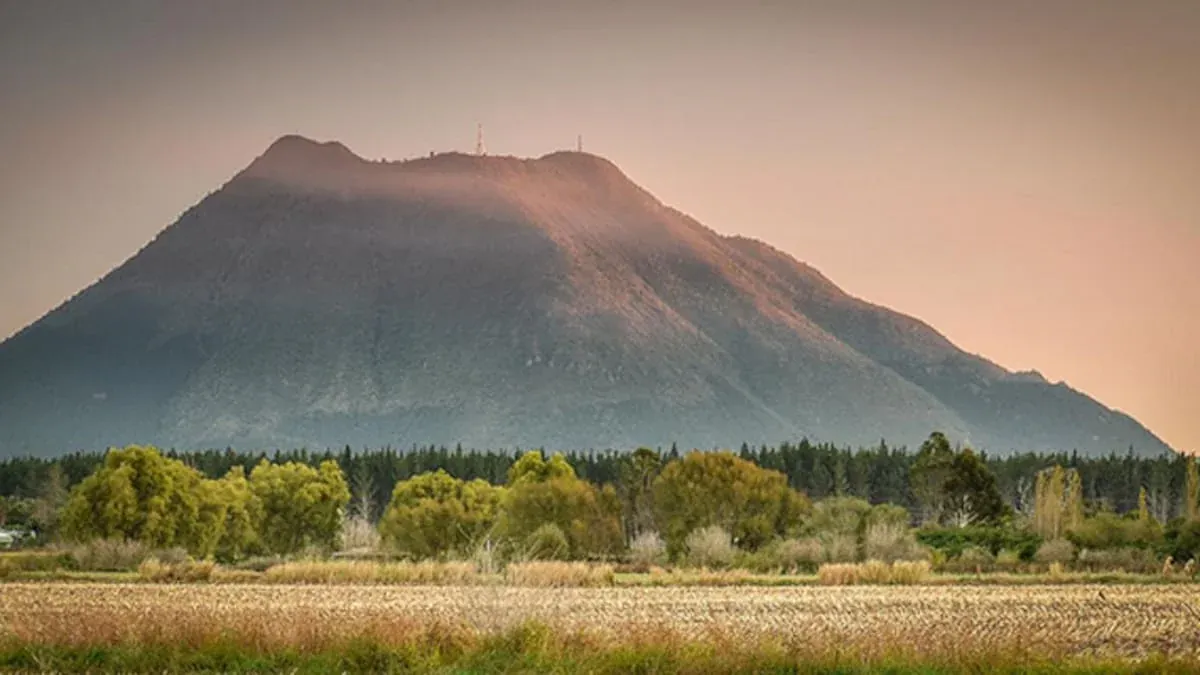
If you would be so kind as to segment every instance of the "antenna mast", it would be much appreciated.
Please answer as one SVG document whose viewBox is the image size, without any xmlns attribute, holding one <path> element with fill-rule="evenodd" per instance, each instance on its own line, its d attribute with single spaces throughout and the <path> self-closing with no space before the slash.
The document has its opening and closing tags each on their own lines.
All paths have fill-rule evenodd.
<svg viewBox="0 0 1200 675">
<path fill-rule="evenodd" d="M 582 134 L 577 135 L 577 152 L 582 153 L 583 151 L 583 147 Z"/>
<path fill-rule="evenodd" d="M 478 156 L 484 156 L 486 153 L 484 143 L 482 123 L 478 123 L 477 128 L 477 141 L 475 154 Z"/>
</svg>

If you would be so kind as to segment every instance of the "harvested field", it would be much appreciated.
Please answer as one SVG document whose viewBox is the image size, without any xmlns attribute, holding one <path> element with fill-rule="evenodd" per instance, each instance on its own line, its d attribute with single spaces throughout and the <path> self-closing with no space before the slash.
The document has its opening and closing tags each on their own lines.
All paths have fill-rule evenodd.
<svg viewBox="0 0 1200 675">
<path fill-rule="evenodd" d="M 519 588 L 495 586 L 451 587 L 91 584 L 13 583 L 0 587 L 0 633 L 28 643 L 73 645 L 121 643 L 128 640 L 182 642 L 209 637 L 216 631 L 259 646 L 319 647 L 360 633 L 388 642 L 390 631 L 403 632 L 432 623 L 491 633 L 534 621 L 565 630 L 583 630 L 618 639 L 654 633 L 709 640 L 750 641 L 767 639 L 810 648 L 829 646 L 869 651 L 886 647 L 943 654 L 966 650 L 1036 650 L 1040 653 L 1127 656 L 1200 654 L 1200 595 L 1193 586 L 1081 586 L 811 587 Z"/>
</svg>

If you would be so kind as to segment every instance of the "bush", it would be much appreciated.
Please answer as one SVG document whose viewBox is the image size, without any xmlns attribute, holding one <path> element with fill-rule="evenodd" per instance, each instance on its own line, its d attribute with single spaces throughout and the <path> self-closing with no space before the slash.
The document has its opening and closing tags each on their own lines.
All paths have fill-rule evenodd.
<svg viewBox="0 0 1200 675">
<path fill-rule="evenodd" d="M 899 561 L 889 565 L 875 559 L 864 563 L 854 564 L 823 564 L 818 570 L 818 582 L 825 585 L 886 584 L 918 584 L 926 580 L 932 571 L 929 561 Z"/>
<path fill-rule="evenodd" d="M 1160 563 L 1154 554 L 1150 551 L 1133 548 L 1119 548 L 1106 550 L 1084 549 L 1079 552 L 1077 564 L 1079 568 L 1089 571 L 1098 572 L 1122 571 L 1132 573 L 1151 573 L 1160 570 Z"/>
<path fill-rule="evenodd" d="M 1067 537 L 1077 548 L 1099 550 L 1131 547 L 1136 548 L 1151 548 L 1159 545 L 1163 539 L 1161 527 L 1154 520 L 1139 520 L 1135 518 L 1124 518 L 1111 513 L 1101 513 L 1092 518 L 1089 518 L 1067 533 Z"/>
<path fill-rule="evenodd" d="M 547 523 L 540 526 L 525 539 L 525 549 L 524 558 L 531 560 L 563 560 L 569 556 L 570 546 L 567 536 L 557 524 Z"/>
<path fill-rule="evenodd" d="M 340 551 L 369 551 L 378 549 L 381 541 L 380 533 L 367 519 L 360 516 L 352 516 L 344 518 L 340 538 Z"/>
<path fill-rule="evenodd" d="M 1019 552 L 1007 549 L 1003 549 L 996 557 L 995 566 L 997 570 L 1008 572 L 1016 572 L 1021 567 L 1022 561 Z"/>
<path fill-rule="evenodd" d="M 965 573 L 985 572 L 992 571 L 995 566 L 996 558 L 986 549 L 979 547 L 971 547 L 964 550 L 958 556 L 947 561 L 943 564 L 942 569 L 950 572 Z"/>
<path fill-rule="evenodd" d="M 827 534 L 819 537 L 823 549 L 824 561 L 832 563 L 849 563 L 858 560 L 858 544 L 855 536 L 843 534 Z"/>
<path fill-rule="evenodd" d="M 70 554 L 57 551 L 18 551 L 20 552 L 4 553 L 0 554 L 0 570 L 6 569 L 11 572 L 24 571 L 50 571 L 73 567 L 73 560 Z"/>
<path fill-rule="evenodd" d="M 87 571 L 132 571 L 137 569 L 140 564 L 152 555 L 150 549 L 139 541 L 110 539 L 100 539 L 73 546 L 70 550 L 70 555 L 76 569 Z M 176 552 L 167 552 L 162 556 L 175 562 L 179 556 Z M 182 559 L 186 559 L 185 551 Z"/>
<path fill-rule="evenodd" d="M 762 551 L 759 571 L 768 571 L 777 570 L 788 573 L 804 572 L 814 572 L 824 560 L 824 550 L 819 540 L 815 538 L 786 539 L 775 542 Z"/>
<path fill-rule="evenodd" d="M 510 564 L 506 571 L 506 581 L 511 585 L 533 587 L 597 587 L 614 585 L 614 568 L 610 565 L 579 562 L 542 561 Z"/>
<path fill-rule="evenodd" d="M 735 554 L 735 550 L 729 533 L 719 526 L 711 526 L 692 531 L 687 537 L 685 543 L 687 554 L 687 563 L 694 567 L 715 568 L 719 569 L 728 567 L 733 561 Z"/>
<path fill-rule="evenodd" d="M 948 559 L 959 556 L 966 548 L 978 547 L 988 550 L 993 556 L 1005 549 L 1016 551 L 1021 559 L 1027 561 L 1033 560 L 1042 540 L 1039 536 L 1031 532 L 1008 526 L 974 526 L 962 528 L 924 528 L 916 532 L 916 539 L 922 544 L 944 553 Z"/>
<path fill-rule="evenodd" d="M 883 521 L 868 524 L 864 535 L 863 548 L 863 556 L 868 559 L 875 559 L 890 563 L 899 560 L 918 560 L 929 559 L 928 551 L 917 542 L 906 522 Z"/>
<path fill-rule="evenodd" d="M 640 534 L 629 544 L 630 560 L 635 565 L 646 567 L 665 564 L 666 560 L 666 544 L 657 532 L 648 531 Z"/>
<path fill-rule="evenodd" d="M 1161 551 L 1164 556 L 1168 555 L 1177 560 L 1188 560 L 1200 557 L 1200 520 L 1190 520 L 1178 519 L 1171 522 L 1165 530 Z"/>
<path fill-rule="evenodd" d="M 1035 555 L 1035 560 L 1040 563 L 1053 565 L 1057 563 L 1061 567 L 1073 561 L 1075 557 L 1075 547 L 1071 542 L 1064 539 L 1057 539 L 1046 542 L 1039 547 Z"/>
<path fill-rule="evenodd" d="M 892 564 L 892 578 L 891 582 L 894 584 L 911 585 L 922 583 L 931 575 L 932 569 L 928 560 L 920 560 L 918 561 L 897 561 Z"/>
<path fill-rule="evenodd" d="M 856 583 L 869 584 L 876 585 L 887 584 L 891 582 L 891 569 L 888 564 L 878 560 L 869 560 L 856 566 Z"/>
</svg>

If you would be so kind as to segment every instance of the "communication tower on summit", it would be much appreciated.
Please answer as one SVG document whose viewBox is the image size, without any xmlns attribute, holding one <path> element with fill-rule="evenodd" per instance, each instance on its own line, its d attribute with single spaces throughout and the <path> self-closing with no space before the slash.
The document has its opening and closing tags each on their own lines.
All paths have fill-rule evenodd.
<svg viewBox="0 0 1200 675">
<path fill-rule="evenodd" d="M 478 156 L 482 156 L 486 155 L 484 143 L 482 123 L 478 123 L 477 128 L 477 141 L 475 154 Z"/>
<path fill-rule="evenodd" d="M 582 134 L 577 135 L 577 152 L 582 153 L 583 151 L 583 147 Z"/>
</svg>

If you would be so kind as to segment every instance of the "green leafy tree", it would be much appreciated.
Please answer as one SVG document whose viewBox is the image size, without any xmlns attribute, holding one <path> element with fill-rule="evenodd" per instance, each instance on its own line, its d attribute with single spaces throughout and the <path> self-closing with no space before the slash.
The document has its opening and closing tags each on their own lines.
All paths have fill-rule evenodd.
<svg viewBox="0 0 1200 675">
<path fill-rule="evenodd" d="M 213 550 L 216 558 L 223 561 L 236 560 L 259 551 L 262 545 L 259 532 L 263 522 L 262 502 L 253 492 L 242 466 L 234 466 L 218 481 L 209 481 L 209 502 L 213 520 L 219 523 L 220 534 L 214 541 Z"/>
<path fill-rule="evenodd" d="M 662 469 L 662 458 L 659 452 L 642 447 L 623 458 L 620 464 L 618 490 L 622 504 L 626 534 L 631 540 L 645 532 L 652 532 L 655 528 L 655 519 L 653 505 L 653 483 Z"/>
<path fill-rule="evenodd" d="M 1062 537 L 1070 530 L 1083 522 L 1082 491 L 1081 480 L 1078 471 L 1056 465 L 1038 473 L 1036 478 L 1033 526 L 1034 531 L 1047 540 L 1054 540 Z"/>
<path fill-rule="evenodd" d="M 946 482 L 950 477 L 955 454 L 943 432 L 934 431 L 921 446 L 910 471 L 910 487 L 921 509 L 921 521 L 927 523 L 940 523 L 947 508 Z"/>
<path fill-rule="evenodd" d="M 1190 520 L 1200 520 L 1200 469 L 1197 464 L 1195 457 L 1188 457 L 1186 465 L 1185 508 L 1186 517 Z"/>
<path fill-rule="evenodd" d="M 323 462 L 316 468 L 295 462 L 272 464 L 263 459 L 251 472 L 249 482 L 250 490 L 261 506 L 262 518 L 259 533 L 263 546 L 267 552 L 277 554 L 293 553 L 311 545 L 332 549 L 335 545 L 350 494 L 341 470 L 336 462 L 329 460 Z"/>
<path fill-rule="evenodd" d="M 702 527 L 719 526 L 732 535 L 736 544 L 742 548 L 756 549 L 773 539 L 798 528 L 804 515 L 811 506 L 806 497 L 788 487 L 786 478 L 782 473 L 766 470 L 729 452 L 692 452 L 680 460 L 669 463 L 655 481 L 653 494 L 659 527 L 673 556 L 681 552 L 689 533 Z"/>
<path fill-rule="evenodd" d="M 136 540 L 153 547 L 183 546 L 193 553 L 204 553 L 207 541 L 213 536 L 210 525 L 199 520 L 204 497 L 201 474 L 176 460 L 165 458 L 154 448 L 131 446 L 109 451 L 102 466 L 84 480 L 73 490 L 64 507 L 61 522 L 64 533 L 68 538 L 81 541 L 99 538 L 120 538 Z"/>
<path fill-rule="evenodd" d="M 997 485 L 996 478 L 983 461 L 971 449 L 967 448 L 955 455 L 951 461 L 942 492 L 944 497 L 943 522 L 961 527 L 976 524 L 996 524 L 1009 512 Z"/>
<path fill-rule="evenodd" d="M 598 487 L 578 478 L 568 462 L 559 454 L 545 461 L 539 451 L 525 453 L 509 471 L 509 485 L 503 501 L 503 531 L 514 542 L 527 542 L 534 532 L 546 525 L 554 525 L 565 535 L 569 544 L 569 556 L 575 558 L 594 557 L 614 554 L 624 547 L 624 538 L 621 525 L 621 502 L 612 486 Z"/>
<path fill-rule="evenodd" d="M 497 519 L 503 490 L 482 480 L 462 481 L 439 469 L 397 483 L 379 526 L 380 532 L 387 544 L 418 558 L 430 558 L 467 550 L 490 532 Z"/>
<path fill-rule="evenodd" d="M 555 478 L 576 478 L 576 472 L 561 453 L 556 453 L 547 460 L 539 450 L 525 452 L 510 468 L 508 472 L 508 485 L 512 486 L 522 482 L 542 482 Z"/>
</svg>

